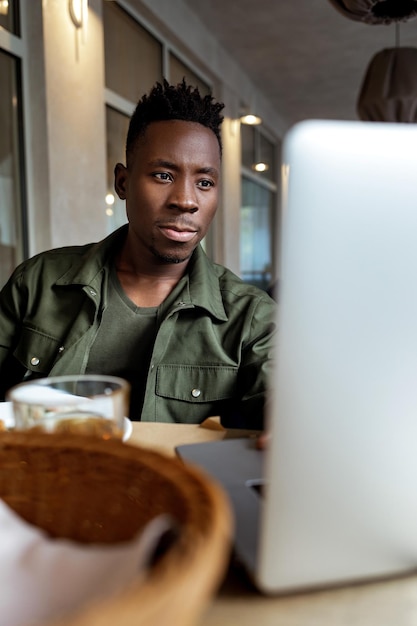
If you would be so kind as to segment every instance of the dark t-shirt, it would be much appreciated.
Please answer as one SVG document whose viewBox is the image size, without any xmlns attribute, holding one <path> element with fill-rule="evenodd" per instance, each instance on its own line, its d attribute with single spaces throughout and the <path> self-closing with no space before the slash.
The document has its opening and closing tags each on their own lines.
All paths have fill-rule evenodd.
<svg viewBox="0 0 417 626">
<path fill-rule="evenodd" d="M 130 420 L 140 420 L 149 366 L 157 329 L 158 307 L 141 308 L 135 305 L 124 292 L 118 279 L 114 266 L 110 271 L 107 305 L 96 337 L 90 352 L 86 373 L 106 374 L 121 377 L 131 382 Z"/>
</svg>

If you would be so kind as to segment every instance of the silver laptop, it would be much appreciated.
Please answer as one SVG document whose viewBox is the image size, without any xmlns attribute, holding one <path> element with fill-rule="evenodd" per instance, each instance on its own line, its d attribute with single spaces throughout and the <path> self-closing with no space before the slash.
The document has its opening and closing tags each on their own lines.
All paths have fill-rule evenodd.
<svg viewBox="0 0 417 626">
<path fill-rule="evenodd" d="M 177 452 L 184 458 L 202 466 L 224 485 L 236 513 L 236 552 L 263 593 L 281 593 L 377 579 L 411 571 L 417 567 L 417 125 L 355 122 L 307 121 L 295 126 L 285 138 L 283 155 L 284 207 L 280 269 L 277 357 L 275 371 L 271 381 L 271 401 L 267 425 L 273 437 L 266 453 L 259 453 L 251 440 L 227 440 L 222 442 L 181 446 Z"/>
</svg>

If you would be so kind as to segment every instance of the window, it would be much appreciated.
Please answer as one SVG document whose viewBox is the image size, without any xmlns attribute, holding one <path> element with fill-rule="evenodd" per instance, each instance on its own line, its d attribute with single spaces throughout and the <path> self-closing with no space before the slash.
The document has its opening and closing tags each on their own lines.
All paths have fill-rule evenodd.
<svg viewBox="0 0 417 626">
<path fill-rule="evenodd" d="M 240 242 L 241 276 L 244 281 L 256 285 L 265 290 L 270 286 L 273 280 L 272 267 L 272 239 L 273 225 L 272 220 L 275 201 L 275 194 L 253 181 L 242 176 L 241 235 L 240 233 Z"/>
<path fill-rule="evenodd" d="M 0 0 L 0 26 L 6 30 L 16 35 L 20 35 L 19 21 L 18 16 L 19 5 L 17 0 Z"/>
<path fill-rule="evenodd" d="M 22 118 L 21 83 L 21 60 L 10 51 L 0 47 L 0 286 L 3 286 L 18 263 L 26 256 L 27 250 L 24 225 L 25 219 L 23 202 L 24 194 Z M 17 10 L 18 6 L 16 1 L 9 0 L 8 4 L 0 2 L 0 26 L 16 34 L 18 30 Z"/>
<path fill-rule="evenodd" d="M 273 271 L 275 255 L 274 244 L 276 240 L 275 233 L 278 223 L 276 212 L 277 199 L 276 144 L 263 134 L 260 128 L 241 124 L 242 165 L 240 251 L 240 274 L 244 281 L 257 286 L 265 290 L 269 288 L 276 278 Z"/>
<path fill-rule="evenodd" d="M 114 190 L 114 168 L 117 162 L 125 163 L 125 139 L 127 134 L 129 121 L 129 116 L 120 113 L 107 105 L 106 110 L 107 146 L 107 184 L 106 207 L 106 213 L 108 217 L 108 233 L 112 232 L 119 227 L 127 222 L 125 205 L 124 201 L 120 200 Z"/>
<path fill-rule="evenodd" d="M 105 51 L 105 77 L 106 87 L 110 89 L 128 101 L 136 103 L 140 96 L 151 88 L 157 80 L 162 81 L 162 44 L 134 19 L 114 2 L 103 2 L 104 39 Z"/>
<path fill-rule="evenodd" d="M 276 182 L 276 145 L 266 137 L 258 127 L 242 124 L 241 129 L 242 161 L 242 165 L 249 170 L 256 172 L 259 180 L 268 180 L 274 183 Z M 260 165 L 264 166 L 261 169 Z"/>
<path fill-rule="evenodd" d="M 169 74 L 171 83 L 176 84 L 180 82 L 185 78 L 188 84 L 192 85 L 193 87 L 197 87 L 201 95 L 207 95 L 211 93 L 210 87 L 197 76 L 192 70 L 179 60 L 177 56 L 171 53 L 170 58 Z"/>
</svg>

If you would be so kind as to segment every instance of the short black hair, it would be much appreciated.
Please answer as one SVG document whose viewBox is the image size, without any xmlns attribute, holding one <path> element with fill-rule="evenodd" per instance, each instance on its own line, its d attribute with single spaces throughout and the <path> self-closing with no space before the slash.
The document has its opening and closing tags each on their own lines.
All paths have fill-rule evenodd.
<svg viewBox="0 0 417 626">
<path fill-rule="evenodd" d="M 135 144 L 139 136 L 143 135 L 149 124 L 156 121 L 175 120 L 180 120 L 199 123 L 213 131 L 218 141 L 221 154 L 222 146 L 220 129 L 223 119 L 221 112 L 224 107 L 223 103 L 214 101 L 212 95 L 201 96 L 198 88 L 187 85 L 185 78 L 178 85 L 171 85 L 165 78 L 162 83 L 157 82 L 150 92 L 140 99 L 130 120 L 126 142 L 126 158 L 128 162 L 134 150 Z"/>
</svg>

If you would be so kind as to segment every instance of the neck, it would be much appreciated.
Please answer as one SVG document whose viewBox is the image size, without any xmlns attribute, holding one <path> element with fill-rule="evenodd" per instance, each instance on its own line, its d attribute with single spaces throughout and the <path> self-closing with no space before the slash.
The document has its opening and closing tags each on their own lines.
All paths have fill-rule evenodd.
<svg viewBox="0 0 417 626">
<path fill-rule="evenodd" d="M 159 306 L 171 292 L 185 273 L 188 265 L 189 260 L 179 263 L 162 263 L 149 262 L 145 259 L 140 261 L 134 256 L 130 254 L 129 248 L 125 245 L 115 259 L 116 272 L 121 285 L 126 294 L 137 306 L 146 307 Z"/>
</svg>

